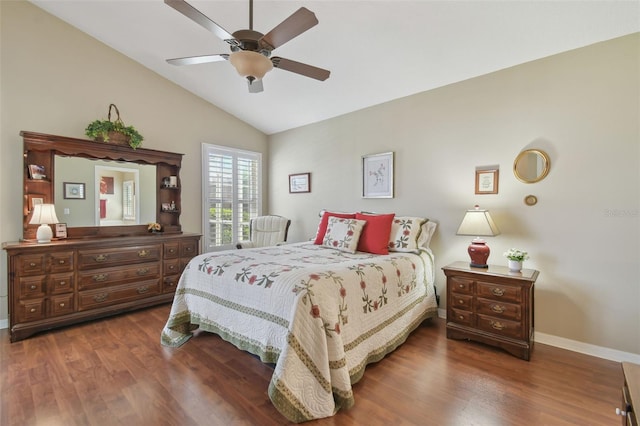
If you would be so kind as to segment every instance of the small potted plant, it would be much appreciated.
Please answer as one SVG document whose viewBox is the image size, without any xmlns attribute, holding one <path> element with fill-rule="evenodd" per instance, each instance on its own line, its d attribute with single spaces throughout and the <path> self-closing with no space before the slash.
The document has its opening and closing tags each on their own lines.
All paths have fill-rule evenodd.
<svg viewBox="0 0 640 426">
<path fill-rule="evenodd" d="M 90 123 L 85 130 L 86 136 L 99 141 L 127 144 L 135 149 L 141 145 L 144 138 L 133 126 L 126 126 L 120 118 L 119 111 L 115 104 L 110 104 L 108 112 L 108 120 L 96 120 Z M 112 106 L 116 110 L 117 117 L 115 121 L 111 121 L 111 110 Z"/>
<path fill-rule="evenodd" d="M 158 233 L 162 232 L 162 228 L 161 224 L 154 222 L 148 224 L 148 231 L 152 233 Z"/>
<path fill-rule="evenodd" d="M 503 254 L 508 260 L 508 264 L 509 270 L 513 272 L 517 272 L 521 271 L 523 261 L 529 259 L 528 252 L 515 248 L 511 248 Z"/>
</svg>

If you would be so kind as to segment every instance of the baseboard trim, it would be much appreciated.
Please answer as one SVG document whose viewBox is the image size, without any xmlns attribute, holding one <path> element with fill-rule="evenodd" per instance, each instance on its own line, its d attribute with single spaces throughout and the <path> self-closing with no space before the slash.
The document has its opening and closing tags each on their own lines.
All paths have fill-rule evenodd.
<svg viewBox="0 0 640 426">
<path fill-rule="evenodd" d="M 539 332 L 535 332 L 534 337 L 535 342 L 552 346 L 596 357 L 618 362 L 630 362 L 640 364 L 640 354 L 625 352 L 589 344 L 548 334 Z M 438 309 L 438 317 L 446 320 L 446 309 Z"/>
</svg>

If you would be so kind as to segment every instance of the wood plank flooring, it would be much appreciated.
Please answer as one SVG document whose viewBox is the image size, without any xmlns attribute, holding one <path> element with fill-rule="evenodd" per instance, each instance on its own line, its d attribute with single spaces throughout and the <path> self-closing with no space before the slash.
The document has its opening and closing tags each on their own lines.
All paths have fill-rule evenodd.
<svg viewBox="0 0 640 426">
<path fill-rule="evenodd" d="M 200 333 L 180 348 L 174 349 L 160 346 L 160 332 L 168 316 L 170 305 L 145 310 L 48 332 L 11 344 L 7 330 L 0 330 L 0 425 L 100 425 L 289 425 L 272 405 L 266 393 L 273 368 L 212 334 Z M 354 386 L 355 406 L 332 417 L 307 423 L 311 426 L 342 425 L 619 425 L 621 419 L 614 414 L 619 403 L 623 379 L 621 364 L 540 344 L 536 345 L 530 362 L 518 359 L 500 350 L 471 342 L 447 340 L 443 319 L 426 322 L 413 333 L 404 345 L 378 363 L 368 366 L 363 379 Z"/>
</svg>

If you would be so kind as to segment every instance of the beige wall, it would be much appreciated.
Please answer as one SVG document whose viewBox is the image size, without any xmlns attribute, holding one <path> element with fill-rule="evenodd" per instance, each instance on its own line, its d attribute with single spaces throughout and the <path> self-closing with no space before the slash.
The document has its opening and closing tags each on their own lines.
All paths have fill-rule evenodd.
<svg viewBox="0 0 640 426">
<path fill-rule="evenodd" d="M 503 234 L 488 240 L 492 252 L 489 263 L 507 264 L 502 253 L 512 246 L 530 251 L 531 259 L 524 266 L 541 270 L 535 293 L 535 317 L 537 340 L 564 341 L 610 349 L 617 355 L 640 354 L 640 138 L 639 123 L 640 35 L 636 34 L 526 64 L 392 102 L 270 137 L 270 211 L 291 217 L 290 241 L 304 240 L 314 235 L 319 209 L 362 210 L 426 216 L 440 224 L 432 245 L 439 268 L 453 261 L 469 259 L 465 251 L 471 237 L 454 235 L 465 211 L 476 203 L 489 209 Z M 391 199 L 361 199 L 361 155 L 395 151 L 395 197 Z M 521 150 L 533 147 L 545 149 L 551 157 L 551 173 L 539 184 L 523 184 L 512 174 L 512 162 Z M 495 195 L 474 195 L 475 167 L 487 165 L 500 165 L 499 193 Z M 287 174 L 311 171 L 313 191 L 309 194 L 288 194 Z M 539 203 L 531 208 L 522 201 L 529 194 L 537 195 Z M 438 293 L 445 294 L 444 274 L 437 273 Z"/>
<path fill-rule="evenodd" d="M 0 241 L 14 241 L 21 237 L 22 215 L 22 140 L 18 134 L 22 130 L 84 138 L 84 129 L 93 119 L 106 118 L 108 105 L 115 102 L 126 125 L 135 125 L 145 138 L 142 147 L 184 153 L 181 177 L 183 186 L 181 223 L 184 231 L 201 233 L 201 143 L 206 142 L 262 152 L 264 161 L 268 161 L 266 144 L 267 138 L 264 134 L 168 81 L 83 33 L 27 2 L 2 2 L 0 6 L 0 86 L 0 237 Z M 0 321 L 7 319 L 7 283 L 6 256 L 2 255 L 0 266 Z M 267 176 L 265 169 L 265 190 Z"/>
</svg>

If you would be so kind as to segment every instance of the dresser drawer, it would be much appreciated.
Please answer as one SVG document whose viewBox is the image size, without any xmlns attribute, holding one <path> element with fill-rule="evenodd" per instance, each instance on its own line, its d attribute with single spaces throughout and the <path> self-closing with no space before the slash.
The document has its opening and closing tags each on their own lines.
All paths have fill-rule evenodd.
<svg viewBox="0 0 640 426">
<path fill-rule="evenodd" d="M 165 259 L 169 259 L 178 258 L 180 255 L 180 246 L 179 242 L 173 242 L 169 243 L 165 243 L 164 246 L 164 257 Z"/>
<path fill-rule="evenodd" d="M 450 288 L 452 292 L 458 293 L 469 294 L 473 294 L 473 285 L 475 281 L 459 277 L 450 277 Z"/>
<path fill-rule="evenodd" d="M 74 294 L 64 294 L 62 295 L 55 295 L 50 298 L 49 313 L 50 316 L 58 316 L 73 313 L 74 311 Z"/>
<path fill-rule="evenodd" d="M 477 314 L 477 326 L 478 328 L 488 332 L 516 339 L 522 339 L 524 335 L 522 323 L 501 318 Z"/>
<path fill-rule="evenodd" d="M 124 264 L 137 263 L 143 261 L 150 261 L 159 260 L 161 251 L 160 245 L 149 245 L 147 246 L 141 246 L 120 248 L 99 250 L 79 250 L 78 257 L 79 269 L 85 269 L 115 265 L 120 264 Z"/>
<path fill-rule="evenodd" d="M 165 293 L 171 293 L 175 292 L 175 290 L 179 281 L 180 275 L 172 275 L 170 276 L 165 276 L 163 280 L 163 285 L 162 292 Z"/>
<path fill-rule="evenodd" d="M 61 274 L 54 274 L 49 277 L 49 294 L 59 294 L 72 292 L 74 289 L 74 273 L 63 273 Z"/>
<path fill-rule="evenodd" d="M 181 243 L 180 252 L 180 256 L 184 258 L 191 258 L 198 254 L 198 241 L 194 240 L 186 240 L 188 241 L 184 241 Z"/>
<path fill-rule="evenodd" d="M 30 300 L 26 300 L 18 302 L 17 312 L 18 322 L 22 322 L 40 320 L 45 318 L 45 303 L 44 299 L 34 299 Z"/>
<path fill-rule="evenodd" d="M 167 275 L 179 274 L 181 271 L 180 263 L 180 259 L 176 258 L 177 259 L 168 260 L 164 261 L 164 268 L 163 272 L 166 276 Z"/>
<path fill-rule="evenodd" d="M 160 266 L 159 262 L 152 262 L 150 263 L 143 263 L 129 266 L 105 268 L 87 271 L 82 271 L 78 273 L 79 286 L 79 290 L 85 290 L 106 287 L 115 283 L 119 283 L 124 281 L 137 280 L 146 280 L 152 278 L 157 278 L 160 274 Z"/>
<path fill-rule="evenodd" d="M 28 277 L 21 277 L 19 280 L 19 299 L 34 298 L 40 297 L 44 297 L 46 290 L 46 276 L 36 276 L 32 277 L 26 276 Z"/>
<path fill-rule="evenodd" d="M 477 295 L 480 297 L 496 300 L 500 300 L 516 302 L 522 302 L 522 292 L 520 287 L 496 284 L 479 281 L 477 283 Z"/>
<path fill-rule="evenodd" d="M 23 255 L 18 258 L 18 271 L 21 276 L 32 275 L 44 274 L 46 271 L 46 267 L 45 254 L 40 254 L 36 255 Z"/>
<path fill-rule="evenodd" d="M 507 303 L 500 301 L 478 298 L 476 306 L 477 308 L 476 312 L 482 314 L 518 321 L 522 320 L 522 310 L 521 306 L 517 304 Z"/>
<path fill-rule="evenodd" d="M 126 302 L 149 297 L 154 295 L 161 294 L 161 287 L 159 279 L 136 282 L 123 285 L 109 287 L 101 289 L 80 292 L 78 300 L 78 311 L 82 311 Z"/>
<path fill-rule="evenodd" d="M 468 311 L 472 310 L 473 302 L 473 296 L 469 295 L 463 295 L 456 293 L 451 293 L 451 306 L 459 309 L 468 310 Z"/>
<path fill-rule="evenodd" d="M 54 273 L 63 272 L 69 272 L 74 270 L 74 251 L 67 251 L 65 252 L 55 252 L 50 255 L 50 272 Z"/>
</svg>

